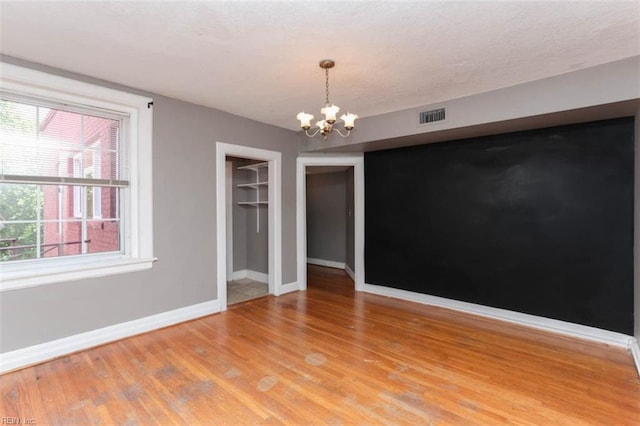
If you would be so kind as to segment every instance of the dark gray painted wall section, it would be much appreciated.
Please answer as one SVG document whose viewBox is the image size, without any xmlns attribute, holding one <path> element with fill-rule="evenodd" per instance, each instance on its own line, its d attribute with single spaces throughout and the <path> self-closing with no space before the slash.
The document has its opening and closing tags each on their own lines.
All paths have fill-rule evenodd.
<svg viewBox="0 0 640 426">
<path fill-rule="evenodd" d="M 350 270 L 355 272 L 355 261 L 354 257 L 355 253 L 354 232 L 355 228 L 354 213 L 354 207 L 355 203 L 354 196 L 354 168 L 350 167 L 346 172 L 346 206 L 347 210 L 346 225 L 346 264 Z"/>
<path fill-rule="evenodd" d="M 633 145 L 634 119 L 626 118 L 611 120 L 369 153 L 365 155 L 366 282 L 577 323 L 628 334 L 634 334 L 633 297 L 633 188 L 634 166 Z"/>
<path fill-rule="evenodd" d="M 334 173 L 307 174 L 307 256 L 311 258 L 346 263 L 346 172 L 336 172 Z"/>
<path fill-rule="evenodd" d="M 635 116 L 635 182 L 634 216 L 635 220 L 634 227 L 634 312 L 635 337 L 640 343 L 640 100 L 637 107 L 637 112 Z"/>
<path fill-rule="evenodd" d="M 3 56 L 3 61 L 89 82 L 154 97 L 153 158 L 154 255 L 159 259 L 151 270 L 3 292 L 0 298 L 0 351 L 5 352 L 216 299 L 216 174 L 215 145 L 217 141 L 280 151 L 282 155 L 282 213 L 283 283 L 296 282 L 295 181 L 296 136 L 293 132 L 208 108 L 131 89 Z"/>
</svg>

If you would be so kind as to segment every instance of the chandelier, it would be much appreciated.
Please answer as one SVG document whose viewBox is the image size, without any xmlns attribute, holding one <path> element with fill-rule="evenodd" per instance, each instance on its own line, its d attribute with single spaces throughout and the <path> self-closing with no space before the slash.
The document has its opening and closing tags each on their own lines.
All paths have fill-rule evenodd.
<svg viewBox="0 0 640 426">
<path fill-rule="evenodd" d="M 357 114 L 347 113 L 339 117 L 343 122 L 346 133 L 342 133 L 339 129 L 333 127 L 336 122 L 336 116 L 340 109 L 339 107 L 329 102 L 329 70 L 335 66 L 335 61 L 326 59 L 319 62 L 319 67 L 325 70 L 325 86 L 326 90 L 325 103 L 325 107 L 320 110 L 321 114 L 324 114 L 324 119 L 316 122 L 317 129 L 313 132 L 308 132 L 311 127 L 311 122 L 314 118 L 314 115 L 303 112 L 298 113 L 296 117 L 300 122 L 300 126 L 308 137 L 314 137 L 320 132 L 326 142 L 331 133 L 335 130 L 340 136 L 345 137 L 349 136 L 354 127 L 354 123 L 358 116 Z"/>
</svg>

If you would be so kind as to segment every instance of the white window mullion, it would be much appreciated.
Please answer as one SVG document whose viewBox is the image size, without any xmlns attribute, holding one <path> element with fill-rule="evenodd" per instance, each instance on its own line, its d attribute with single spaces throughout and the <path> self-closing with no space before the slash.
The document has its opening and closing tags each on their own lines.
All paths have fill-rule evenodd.
<svg viewBox="0 0 640 426">
<path fill-rule="evenodd" d="M 84 186 L 86 187 L 82 187 L 82 192 L 81 190 L 82 195 L 81 200 L 82 198 L 82 206 L 83 206 L 82 210 L 81 231 L 81 253 L 86 255 L 87 251 L 87 246 L 86 242 L 87 236 L 87 195 L 88 187 Z"/>
<path fill-rule="evenodd" d="M 81 204 L 82 208 L 81 215 L 81 233 L 80 237 L 81 241 L 81 254 L 87 254 L 87 247 L 85 242 L 87 233 L 86 224 L 87 226 L 87 187 L 83 186 L 81 189 Z M 84 115 L 80 115 L 80 177 L 85 178 L 85 153 L 86 145 L 84 128 L 85 126 L 84 119 Z"/>
<path fill-rule="evenodd" d="M 58 184 L 57 191 L 58 198 L 57 211 L 57 218 L 56 216 L 57 226 L 58 247 L 57 251 L 59 257 L 63 255 L 63 246 L 62 242 L 63 234 L 63 186 Z"/>
<path fill-rule="evenodd" d="M 41 258 L 41 228 L 42 222 L 41 211 L 40 207 L 42 202 L 41 194 L 43 189 L 42 186 L 39 186 L 36 193 L 36 200 L 37 204 L 36 215 L 36 258 Z"/>
<path fill-rule="evenodd" d="M 35 128 L 36 130 L 36 138 L 39 138 L 40 136 L 40 125 L 39 127 L 40 119 L 40 107 L 36 108 Z"/>
<path fill-rule="evenodd" d="M 73 213 L 74 217 L 82 217 L 82 186 L 77 185 L 73 187 Z M 81 161 L 81 154 L 77 154 L 73 157 L 72 170 L 73 177 L 81 177 L 82 172 Z"/>
<path fill-rule="evenodd" d="M 93 179 L 102 179 L 102 153 L 101 148 L 102 144 L 100 139 L 92 144 L 92 161 Z M 93 209 L 93 219 L 98 219 L 102 218 L 102 189 L 98 186 L 94 186 L 92 190 L 93 192 Z"/>
</svg>

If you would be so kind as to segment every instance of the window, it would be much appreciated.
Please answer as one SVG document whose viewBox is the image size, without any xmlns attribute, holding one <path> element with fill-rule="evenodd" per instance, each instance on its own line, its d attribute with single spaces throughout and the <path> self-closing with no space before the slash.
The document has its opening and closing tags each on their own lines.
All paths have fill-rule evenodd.
<svg viewBox="0 0 640 426">
<path fill-rule="evenodd" d="M 150 268 L 152 261 L 151 194 L 151 99 L 2 63 L 0 80 L 0 286 L 3 290 Z"/>
</svg>

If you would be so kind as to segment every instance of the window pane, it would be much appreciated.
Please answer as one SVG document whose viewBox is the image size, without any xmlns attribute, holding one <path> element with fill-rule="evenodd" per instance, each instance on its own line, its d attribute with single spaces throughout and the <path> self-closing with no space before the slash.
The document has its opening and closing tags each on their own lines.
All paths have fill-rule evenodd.
<svg viewBox="0 0 640 426">
<path fill-rule="evenodd" d="M 0 231 L 0 260 L 4 261 L 13 260 L 17 260 L 32 259 L 37 257 L 38 238 L 37 223 L 36 221 L 28 223 L 4 223 Z"/>
<path fill-rule="evenodd" d="M 111 219 L 120 219 L 119 208 L 119 201 L 118 197 L 121 190 L 115 188 L 103 187 L 94 189 L 94 211 L 95 215 L 94 218 Z"/>
<path fill-rule="evenodd" d="M 39 223 L 38 219 L 42 217 L 43 211 L 43 196 L 42 189 L 39 185 L 21 184 L 0 184 L 0 257 L 1 261 L 32 259 L 37 257 L 39 244 L 42 240 L 42 227 L 38 230 Z"/>
<path fill-rule="evenodd" d="M 68 222 L 46 223 L 44 226 L 44 235 L 42 257 L 53 257 L 69 255 L 75 255 L 82 254 L 82 221 L 66 221 Z"/>
<path fill-rule="evenodd" d="M 0 103 L 0 130 L 3 132 L 10 132 L 16 134 L 21 134 L 35 136 L 37 133 L 37 113 L 38 108 L 35 106 L 16 103 L 2 100 Z"/>
<path fill-rule="evenodd" d="M 36 220 L 39 214 L 42 215 L 43 211 L 43 198 L 40 186 L 28 184 L 14 184 L 0 183 L 0 224 L 7 221 L 24 220 Z"/>
<path fill-rule="evenodd" d="M 83 208 L 82 197 L 84 188 L 79 186 L 57 185 L 43 185 L 44 210 L 43 239 L 42 257 L 51 257 L 81 254 L 82 250 L 81 238 L 82 234 L 82 224 L 81 220 Z"/>
<path fill-rule="evenodd" d="M 9 175 L 94 178 L 127 180 L 121 171 L 123 166 L 120 162 L 120 145 L 118 140 L 120 121 L 52 108 L 46 108 L 10 101 L 2 100 L 0 104 L 0 166 L 3 173 Z"/>
<path fill-rule="evenodd" d="M 120 243 L 119 222 L 115 221 L 87 221 L 87 241 L 88 253 L 112 252 L 120 250 Z"/>
<path fill-rule="evenodd" d="M 40 257 L 50 257 L 120 251 L 120 226 L 118 198 L 122 189 L 107 187 L 89 187 L 61 185 L 0 184 L 0 261 L 32 259 Z"/>
</svg>

